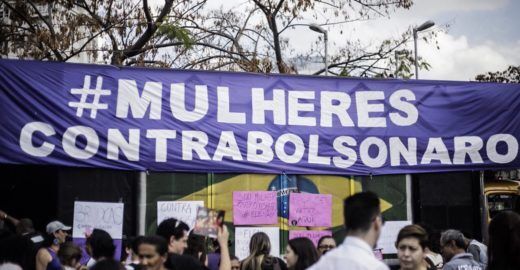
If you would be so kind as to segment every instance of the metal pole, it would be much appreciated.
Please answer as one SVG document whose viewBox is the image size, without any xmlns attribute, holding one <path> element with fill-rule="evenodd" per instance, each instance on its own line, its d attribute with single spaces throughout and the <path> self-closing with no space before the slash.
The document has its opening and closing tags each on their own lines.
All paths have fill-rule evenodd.
<svg viewBox="0 0 520 270">
<path fill-rule="evenodd" d="M 415 76 L 417 80 L 418 78 L 418 66 L 417 59 L 418 55 L 417 50 L 417 29 L 413 29 L 414 47 L 414 55 L 415 72 Z"/>
<path fill-rule="evenodd" d="M 412 178 L 411 174 L 407 174 L 405 175 L 406 193 L 406 204 L 407 220 L 413 222 L 413 218 L 412 197 Z"/>
<path fill-rule="evenodd" d="M 146 225 L 146 200 L 147 202 L 146 193 L 146 187 L 147 173 L 145 172 L 140 172 L 139 182 L 138 189 L 138 205 L 137 209 L 138 225 L 137 231 L 138 235 L 145 235 Z"/>
<path fill-rule="evenodd" d="M 479 192 L 480 190 L 479 199 L 480 206 L 481 220 L 481 225 L 482 243 L 488 244 L 488 217 L 489 219 L 488 214 L 487 199 L 485 195 L 484 171 L 479 171 Z"/>
<path fill-rule="evenodd" d="M 328 35 L 326 30 L 324 33 L 325 50 L 325 76 L 328 76 Z"/>
</svg>

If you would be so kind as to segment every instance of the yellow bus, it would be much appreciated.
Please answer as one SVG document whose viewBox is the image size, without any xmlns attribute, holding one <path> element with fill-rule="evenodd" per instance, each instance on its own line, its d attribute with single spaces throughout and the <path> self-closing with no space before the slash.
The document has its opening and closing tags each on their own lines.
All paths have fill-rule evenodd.
<svg viewBox="0 0 520 270">
<path fill-rule="evenodd" d="M 505 210 L 520 211 L 520 182 L 512 180 L 493 180 L 491 181 L 486 181 L 484 184 L 484 194 L 485 204 L 488 222 L 498 213 Z"/>
</svg>

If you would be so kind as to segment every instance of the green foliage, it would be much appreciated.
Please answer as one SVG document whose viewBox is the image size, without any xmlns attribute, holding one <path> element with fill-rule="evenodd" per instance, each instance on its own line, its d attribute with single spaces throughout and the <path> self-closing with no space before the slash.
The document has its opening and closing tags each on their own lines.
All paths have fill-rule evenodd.
<svg viewBox="0 0 520 270">
<path fill-rule="evenodd" d="M 520 83 L 520 66 L 509 66 L 506 70 L 502 71 L 492 72 L 488 72 L 485 74 L 480 74 L 475 77 L 476 80 L 480 82 L 487 82 L 510 83 Z"/>
<path fill-rule="evenodd" d="M 345 77 L 349 77 L 350 75 L 347 69 L 345 68 L 343 68 L 339 74 L 338 76 Z"/>
<path fill-rule="evenodd" d="M 181 41 L 183 42 L 185 47 L 188 48 L 192 48 L 194 42 L 191 36 L 191 34 L 187 29 L 183 28 L 171 23 L 164 23 L 159 26 L 157 31 L 156 33 L 157 37 L 165 37 L 171 41 Z"/>
</svg>

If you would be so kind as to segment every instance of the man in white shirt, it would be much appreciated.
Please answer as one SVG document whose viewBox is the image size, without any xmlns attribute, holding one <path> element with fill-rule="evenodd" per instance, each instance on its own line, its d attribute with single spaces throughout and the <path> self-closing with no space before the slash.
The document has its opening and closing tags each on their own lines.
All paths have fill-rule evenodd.
<svg viewBox="0 0 520 270">
<path fill-rule="evenodd" d="M 371 192 L 362 192 L 346 198 L 344 201 L 344 217 L 347 236 L 341 245 L 322 256 L 318 262 L 309 268 L 311 270 L 336 270 L 340 269 L 359 270 L 389 270 L 388 266 L 376 258 L 373 252 L 382 229 L 382 220 L 380 208 L 380 202 L 378 196 Z"/>
</svg>

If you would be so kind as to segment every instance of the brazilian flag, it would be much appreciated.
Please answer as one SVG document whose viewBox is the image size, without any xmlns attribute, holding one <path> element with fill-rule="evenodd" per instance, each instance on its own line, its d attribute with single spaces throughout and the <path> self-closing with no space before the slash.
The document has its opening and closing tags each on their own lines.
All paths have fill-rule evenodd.
<svg viewBox="0 0 520 270">
<path fill-rule="evenodd" d="M 400 175 L 365 177 L 338 176 L 328 175 L 289 175 L 283 174 L 279 175 L 257 174 L 221 174 L 165 173 L 154 173 L 147 176 L 147 209 L 146 214 L 147 234 L 153 234 L 157 226 L 157 201 L 188 201 L 195 200 L 204 201 L 205 206 L 226 211 L 225 221 L 230 229 L 231 243 L 234 243 L 234 234 L 232 200 L 232 192 L 237 191 L 277 191 L 278 205 L 279 226 L 281 230 L 281 251 L 285 249 L 288 239 L 288 230 L 331 230 L 338 243 L 344 239 L 343 224 L 343 199 L 357 192 L 368 190 L 376 192 L 380 197 L 384 220 L 407 220 L 405 175 Z M 332 228 L 291 226 L 287 223 L 289 210 L 289 196 L 291 192 L 296 192 L 332 195 Z M 232 245 L 231 252 L 235 250 Z"/>
</svg>

